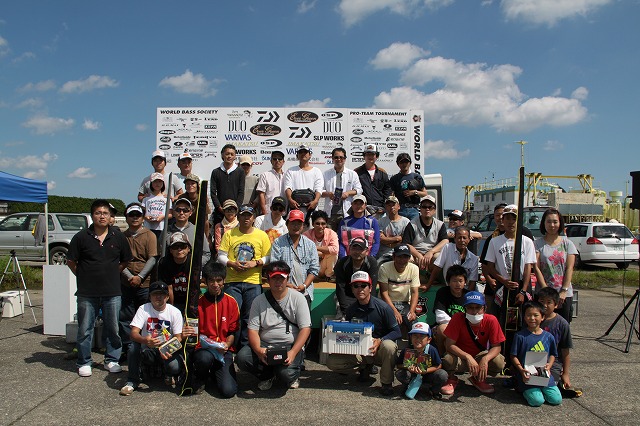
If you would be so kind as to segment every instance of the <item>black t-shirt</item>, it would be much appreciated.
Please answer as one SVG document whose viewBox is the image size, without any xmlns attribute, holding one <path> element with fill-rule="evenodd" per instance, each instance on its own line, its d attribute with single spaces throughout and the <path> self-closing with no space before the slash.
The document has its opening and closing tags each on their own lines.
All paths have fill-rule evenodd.
<svg viewBox="0 0 640 426">
<path fill-rule="evenodd" d="M 440 310 L 445 312 L 451 317 L 458 312 L 465 312 L 464 307 L 465 295 L 468 291 L 467 289 L 463 289 L 461 297 L 454 297 L 451 292 L 448 286 L 444 286 L 437 291 L 435 298 L 433 311 Z"/>
<path fill-rule="evenodd" d="M 398 199 L 401 206 L 405 204 L 411 204 L 418 205 L 420 201 L 420 196 L 418 195 L 407 197 L 403 196 L 403 191 L 408 189 L 413 190 L 422 190 L 425 186 L 422 176 L 420 174 L 412 172 L 405 175 L 400 173 L 393 175 L 390 179 L 390 186 L 395 195 Z"/>
<path fill-rule="evenodd" d="M 120 278 L 120 263 L 129 262 L 133 257 L 125 235 L 114 227 L 109 227 L 107 234 L 101 244 L 94 231 L 93 223 L 89 228 L 78 232 L 71 240 L 67 257 L 77 264 L 76 276 L 77 280 L 77 296 L 90 297 L 112 297 L 121 295 Z"/>
<path fill-rule="evenodd" d="M 171 255 L 164 257 L 160 262 L 158 268 L 158 279 L 166 283 L 172 287 L 174 299 L 174 305 L 182 307 L 186 305 L 188 289 L 189 270 L 191 254 L 189 254 L 185 262 L 181 264 L 177 264 L 173 259 Z"/>
</svg>

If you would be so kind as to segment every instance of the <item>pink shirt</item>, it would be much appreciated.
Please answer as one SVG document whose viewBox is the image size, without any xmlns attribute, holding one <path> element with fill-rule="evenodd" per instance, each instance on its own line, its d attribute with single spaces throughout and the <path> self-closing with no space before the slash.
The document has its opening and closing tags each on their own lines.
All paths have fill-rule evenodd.
<svg viewBox="0 0 640 426">
<path fill-rule="evenodd" d="M 308 238 L 318 246 L 324 246 L 329 247 L 329 254 L 338 254 L 339 247 L 338 242 L 338 237 L 336 233 L 328 227 L 324 229 L 324 236 L 321 242 L 318 242 L 315 236 L 315 234 L 313 227 L 302 234 Z"/>
</svg>

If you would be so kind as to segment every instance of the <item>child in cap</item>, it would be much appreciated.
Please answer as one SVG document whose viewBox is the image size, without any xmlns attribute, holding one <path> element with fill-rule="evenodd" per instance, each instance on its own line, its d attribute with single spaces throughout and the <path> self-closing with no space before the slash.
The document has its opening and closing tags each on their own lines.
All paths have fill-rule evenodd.
<svg viewBox="0 0 640 426">
<path fill-rule="evenodd" d="M 237 217 L 238 211 L 238 205 L 234 200 L 228 199 L 222 204 L 222 208 L 224 216 L 221 222 L 215 224 L 214 229 L 214 239 L 213 237 L 216 253 L 219 249 L 223 234 L 238 226 L 238 221 Z"/>
<path fill-rule="evenodd" d="M 145 217 L 144 226 L 152 231 L 156 236 L 159 239 L 164 228 L 164 222 L 167 200 L 165 192 L 165 184 L 163 175 L 160 173 L 153 173 L 150 177 L 150 188 L 151 194 L 145 197 L 142 201 L 142 203 L 145 209 Z"/>
<path fill-rule="evenodd" d="M 169 303 L 173 305 L 183 313 L 186 313 L 186 304 L 187 300 L 191 251 L 192 247 L 187 235 L 179 231 L 172 234 L 169 240 L 169 255 L 162 258 L 158 267 L 158 278 L 169 285 Z M 188 316 L 193 317 L 196 312 L 191 312 Z"/>
<path fill-rule="evenodd" d="M 525 328 L 516 333 L 510 351 L 512 367 L 515 369 L 516 389 L 521 392 L 529 405 L 536 407 L 541 406 L 545 401 L 552 405 L 559 405 L 562 401 L 562 396 L 557 386 L 554 378 L 550 373 L 551 367 L 557 357 L 557 347 L 555 337 L 541 328 L 544 317 L 545 308 L 539 302 L 526 302 L 523 307 Z M 534 373 L 525 366 L 525 360 L 528 352 L 545 352 L 547 359 L 542 371 Z M 549 377 L 547 384 L 542 386 L 528 384 L 532 374 L 541 373 Z"/>
<path fill-rule="evenodd" d="M 427 323 L 423 322 L 415 322 L 409 332 L 411 347 L 403 350 L 398 361 L 398 368 L 400 368 L 396 375 L 399 381 L 408 386 L 404 395 L 413 400 L 421 386 L 427 387 L 434 399 L 441 399 L 442 397 L 440 390 L 447 380 L 448 376 L 446 371 L 441 368 L 442 364 L 440 356 L 436 347 L 431 345 L 432 335 L 431 329 Z"/>
<path fill-rule="evenodd" d="M 141 382 L 140 368 L 142 364 L 149 367 L 155 367 L 161 364 L 163 368 L 165 377 L 165 383 L 170 386 L 175 384 L 175 376 L 179 375 L 181 362 L 177 353 L 168 356 L 162 353 L 157 348 L 175 336 L 180 342 L 183 325 L 182 315 L 178 309 L 167 303 L 169 296 L 169 287 L 165 282 L 157 281 L 150 284 L 149 293 L 150 301 L 139 307 L 131 323 L 131 343 L 128 353 L 128 378 L 125 386 L 121 388 L 120 394 L 126 396 L 131 395 Z"/>
</svg>

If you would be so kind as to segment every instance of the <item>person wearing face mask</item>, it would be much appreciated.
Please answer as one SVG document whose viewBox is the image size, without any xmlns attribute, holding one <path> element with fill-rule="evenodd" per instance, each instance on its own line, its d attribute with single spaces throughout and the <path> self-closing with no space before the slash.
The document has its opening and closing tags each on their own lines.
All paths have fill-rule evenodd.
<svg viewBox="0 0 640 426">
<path fill-rule="evenodd" d="M 486 382 L 487 375 L 495 376 L 505 368 L 505 359 L 501 353 L 501 344 L 506 340 L 496 316 L 485 313 L 485 299 L 483 294 L 472 290 L 465 295 L 464 313 L 460 312 L 454 314 L 444 332 L 446 339 L 446 353 L 442 359 L 444 368 L 450 377 L 441 389 L 441 393 L 445 395 L 452 395 L 459 380 L 454 374 L 468 371 L 470 374 L 470 383 L 482 393 L 490 394 L 495 391 L 494 386 Z"/>
</svg>

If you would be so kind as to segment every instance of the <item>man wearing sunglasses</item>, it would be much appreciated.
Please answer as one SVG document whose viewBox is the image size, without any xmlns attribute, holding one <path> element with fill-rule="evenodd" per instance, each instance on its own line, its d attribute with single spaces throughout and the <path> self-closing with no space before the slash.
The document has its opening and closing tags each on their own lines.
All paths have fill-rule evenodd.
<svg viewBox="0 0 640 426">
<path fill-rule="evenodd" d="M 436 213 L 436 205 L 435 198 L 430 195 L 427 195 L 421 198 L 419 206 L 420 212 L 419 216 L 412 219 L 409 224 L 405 229 L 402 242 L 408 245 L 413 257 L 413 261 L 418 265 L 421 271 L 425 271 L 431 268 L 436 256 L 448 242 L 445 223 L 435 217 Z"/>
<path fill-rule="evenodd" d="M 374 327 L 373 334 L 373 345 L 369 350 L 369 356 L 338 354 L 330 354 L 327 359 L 327 367 L 333 371 L 346 372 L 358 368 L 359 372 L 358 381 L 365 382 L 369 381 L 372 365 L 380 366 L 380 381 L 382 386 L 379 390 L 382 395 L 387 396 L 393 395 L 392 385 L 394 378 L 394 369 L 397 346 L 395 341 L 401 337 L 401 332 L 392 310 L 384 301 L 371 295 L 372 283 L 369 274 L 363 271 L 357 271 L 352 275 L 350 285 L 357 301 L 346 310 L 346 321 L 354 319 L 372 323 Z"/>
<path fill-rule="evenodd" d="M 271 212 L 257 217 L 254 223 L 254 227 L 262 230 L 266 232 L 270 239 L 271 243 L 277 238 L 287 233 L 288 231 L 285 219 L 283 217 L 286 210 L 286 200 L 282 197 L 279 196 L 274 198 L 271 204 Z"/>
<path fill-rule="evenodd" d="M 321 197 L 326 200 L 324 210 L 330 218 L 329 225 L 333 230 L 337 232 L 339 223 L 342 218 L 348 215 L 352 200 L 355 195 L 362 194 L 362 187 L 358 175 L 352 170 L 345 167 L 347 157 L 345 148 L 338 147 L 333 149 L 332 154 L 333 168 L 324 172 L 324 190 Z"/>
<path fill-rule="evenodd" d="M 168 230 L 163 250 L 167 253 L 169 239 L 174 232 L 181 232 L 185 233 L 191 242 L 195 242 L 195 235 L 196 227 L 193 223 L 189 221 L 193 211 L 193 204 L 186 198 L 180 198 L 175 201 L 172 211 L 175 222 L 169 224 Z M 210 246 L 207 239 L 203 237 L 203 244 L 202 265 L 206 264 L 211 258 Z"/>
<path fill-rule="evenodd" d="M 270 210 L 272 202 L 275 197 L 284 197 L 285 195 L 283 175 L 284 176 L 283 168 L 285 160 L 285 154 L 281 151 L 277 150 L 272 152 L 270 158 L 272 169 L 261 174 L 260 174 L 256 190 L 258 198 L 258 203 L 263 214 L 267 214 Z"/>
</svg>

